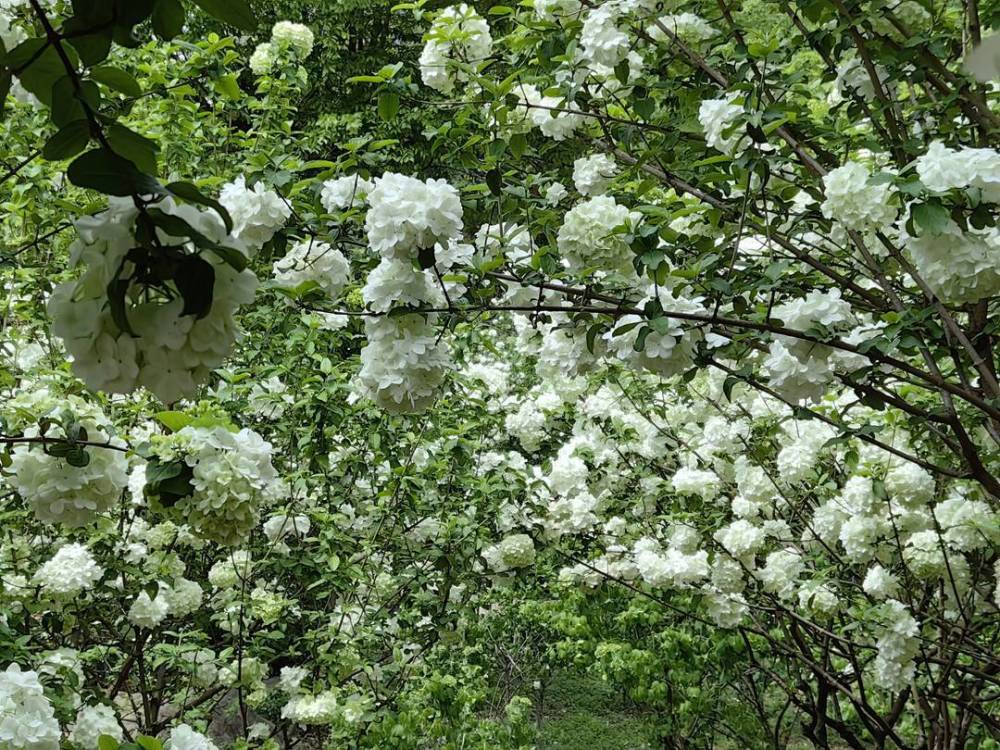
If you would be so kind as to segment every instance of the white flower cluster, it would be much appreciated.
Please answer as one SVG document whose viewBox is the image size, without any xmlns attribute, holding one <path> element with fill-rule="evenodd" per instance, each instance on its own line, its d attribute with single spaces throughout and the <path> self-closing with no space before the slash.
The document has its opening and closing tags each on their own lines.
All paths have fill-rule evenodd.
<svg viewBox="0 0 1000 750">
<path fill-rule="evenodd" d="M 247 186 L 245 177 L 241 175 L 235 181 L 225 184 L 220 192 L 219 202 L 225 207 L 234 223 L 234 235 L 246 245 L 249 250 L 256 252 L 273 237 L 276 232 L 285 225 L 291 215 L 291 208 L 276 191 L 267 188 L 259 181 L 251 188 Z"/>
<path fill-rule="evenodd" d="M 176 433 L 154 439 L 151 448 L 152 454 L 163 463 L 179 461 L 190 467 L 192 492 L 175 506 L 197 536 L 225 545 L 234 545 L 243 540 L 258 523 L 261 507 L 280 493 L 283 487 L 271 462 L 271 445 L 257 433 L 248 429 L 232 432 L 222 427 L 211 428 L 187 426 Z"/>
<path fill-rule="evenodd" d="M 672 38 L 664 31 L 664 27 L 685 42 L 690 43 L 703 42 L 717 35 L 718 31 L 704 19 L 692 12 L 683 12 L 679 14 L 673 14 L 660 17 L 657 22 L 650 26 L 647 30 L 648 35 L 656 42 L 670 42 Z"/>
<path fill-rule="evenodd" d="M 892 224 L 898 211 L 892 204 L 893 190 L 890 182 L 872 183 L 867 167 L 857 162 L 849 162 L 825 174 L 823 180 L 826 198 L 821 207 L 823 215 L 840 223 L 847 229 L 858 231 L 881 230 Z"/>
<path fill-rule="evenodd" d="M 206 736 L 196 731 L 187 724 L 183 723 L 171 729 L 168 740 L 165 745 L 165 750 L 218 750 L 217 746 Z"/>
<path fill-rule="evenodd" d="M 0 750 L 59 750 L 61 730 L 52 705 L 45 696 L 37 673 L 32 671 L 22 671 L 18 664 L 12 663 L 0 675 Z"/>
<path fill-rule="evenodd" d="M 128 620 L 137 627 L 151 629 L 156 627 L 167 617 L 170 608 L 165 596 L 159 591 L 154 599 L 146 591 L 142 591 L 133 602 L 127 614 Z"/>
<path fill-rule="evenodd" d="M 75 722 L 69 734 L 69 740 L 81 750 L 91 750 L 98 747 L 99 738 L 104 735 L 110 736 L 121 742 L 123 738 L 123 732 L 113 709 L 107 705 L 98 704 L 98 705 L 82 707 L 79 711 Z"/>
<path fill-rule="evenodd" d="M 45 594 L 65 598 L 76 597 L 95 586 L 104 574 L 104 570 L 96 561 L 86 546 L 74 543 L 64 545 L 47 561 L 41 565 L 32 578 L 32 582 L 40 587 Z"/>
<path fill-rule="evenodd" d="M 882 632 L 876 643 L 877 653 L 872 668 L 875 686 L 894 693 L 912 686 L 915 670 L 913 661 L 919 650 L 919 625 L 902 602 L 895 600 L 889 600 L 879 607 L 879 614 L 884 623 Z"/>
<path fill-rule="evenodd" d="M 314 34 L 308 26 L 288 21 L 279 21 L 272 27 L 272 42 L 281 45 L 286 45 L 295 49 L 302 58 L 306 58 L 311 54 L 314 43 Z"/>
<path fill-rule="evenodd" d="M 334 213 L 364 203 L 374 186 L 372 182 L 357 175 L 347 175 L 337 178 L 328 180 L 323 183 L 320 196 L 321 203 L 328 213 Z"/>
<path fill-rule="evenodd" d="M 636 542 L 633 551 L 635 563 L 643 580 L 654 587 L 688 588 L 710 575 L 706 551 L 693 549 L 689 545 L 677 546 L 672 543 L 665 551 L 656 540 L 647 537 Z"/>
<path fill-rule="evenodd" d="M 840 354 L 829 347 L 807 340 L 777 334 L 762 365 L 771 385 L 789 400 L 797 402 L 817 400 L 825 393 L 833 377 L 833 367 L 840 362 Z M 844 328 L 856 322 L 849 302 L 841 298 L 840 290 L 835 289 L 828 291 L 814 290 L 804 297 L 776 306 L 772 314 L 784 323 L 786 328 L 804 333 L 817 324 L 829 329 Z M 850 359 L 847 364 L 855 364 Z"/>
<path fill-rule="evenodd" d="M 462 207 L 458 191 L 445 180 L 431 179 L 425 181 L 395 173 L 387 173 L 374 180 L 374 186 L 367 196 L 370 206 L 366 219 L 366 230 L 370 248 L 384 258 L 415 261 L 417 250 L 431 248 L 440 243 L 444 244 L 462 234 Z"/>
<path fill-rule="evenodd" d="M 549 21 L 570 20 L 579 14 L 581 9 L 581 4 L 580 0 L 535 0 L 534 5 L 535 14 L 542 20 Z"/>
<path fill-rule="evenodd" d="M 573 168 L 573 180 L 577 191 L 586 196 L 598 196 L 604 194 L 617 173 L 617 166 L 612 158 L 608 154 L 599 153 L 575 160 Z"/>
<path fill-rule="evenodd" d="M 210 309 L 201 317 L 183 313 L 185 301 L 180 294 L 171 297 L 143 294 L 134 280 L 124 295 L 124 309 L 120 312 L 136 335 L 121 329 L 109 303 L 108 289 L 135 267 L 128 255 L 137 246 L 133 227 L 138 211 L 130 201 L 112 199 L 106 212 L 76 221 L 79 238 L 71 248 L 71 265 L 86 267 L 80 280 L 63 283 L 54 290 L 47 306 L 55 334 L 60 337 L 73 358 L 73 370 L 91 389 L 126 394 L 143 385 L 166 403 L 194 393 L 197 385 L 227 357 L 240 334 L 234 315 L 239 306 L 252 301 L 258 281 L 250 270 L 237 271 L 210 250 L 199 256 L 213 267 L 214 279 Z M 213 211 L 177 204 L 168 198 L 154 204 L 157 209 L 182 220 L 211 241 L 240 252 L 241 242 L 227 235 L 221 218 Z M 164 246 L 186 244 L 188 238 L 174 238 L 156 230 Z"/>
<path fill-rule="evenodd" d="M 582 50 L 582 56 L 589 64 L 613 68 L 626 57 L 630 48 L 629 36 L 617 25 L 626 9 L 625 4 L 611 0 L 591 9 L 584 19 L 579 39 Z"/>
<path fill-rule="evenodd" d="M 581 272 L 586 270 L 634 276 L 633 253 L 628 243 L 615 230 L 621 226 L 630 231 L 641 221 L 641 215 L 619 204 L 610 196 L 597 196 L 574 206 L 565 216 L 557 237 L 557 246 L 571 271 Z"/>
<path fill-rule="evenodd" d="M 976 188 L 980 190 L 983 202 L 1000 203 L 1000 152 L 990 148 L 975 148 L 965 147 L 958 149 L 947 148 L 941 141 L 934 141 L 929 146 L 927 152 L 916 159 L 915 166 L 918 176 L 925 187 L 933 193 L 944 193 L 954 189 Z"/>
<path fill-rule="evenodd" d="M 298 243 L 281 259 L 274 264 L 274 279 L 281 286 L 294 289 L 308 283 L 313 283 L 331 298 L 336 298 L 350 280 L 350 264 L 341 252 L 328 244 L 314 239 Z"/>
<path fill-rule="evenodd" d="M 637 315 L 627 315 L 618 319 L 614 328 L 606 333 L 604 337 L 609 351 L 621 360 L 639 369 L 643 369 L 668 377 L 679 373 L 691 366 L 698 342 L 704 339 L 707 328 L 668 315 L 672 313 L 709 316 L 700 299 L 693 299 L 665 288 L 649 290 L 657 294 L 661 305 L 667 315 L 650 324 L 643 318 Z M 654 297 L 650 296 L 636 305 L 641 308 Z M 644 335 L 641 350 L 637 350 L 640 335 Z"/>
<path fill-rule="evenodd" d="M 111 437 L 106 419 L 95 409 L 86 406 L 79 417 L 79 424 L 85 429 L 87 442 L 106 443 L 114 447 L 84 447 L 88 461 L 84 466 L 73 465 L 62 455 L 53 455 L 52 447 L 66 445 L 59 443 L 52 444 L 47 453 L 42 444 L 26 442 L 15 445 L 8 468 L 10 485 L 24 498 L 40 521 L 78 527 L 86 525 L 117 503 L 128 482 L 128 464 L 123 441 Z M 66 437 L 64 428 L 52 421 L 42 435 L 37 425 L 25 428 L 22 435 L 29 439 L 41 437 L 59 440 Z M 66 404 L 71 409 L 84 403 L 75 399 Z"/>
<path fill-rule="evenodd" d="M 855 56 L 850 56 L 843 60 L 838 66 L 834 83 L 828 99 L 831 104 L 837 104 L 852 96 L 859 97 L 867 101 L 873 101 L 877 96 L 875 84 L 863 62 Z M 875 65 L 875 71 L 881 88 L 890 85 L 888 71 L 880 65 Z"/>
<path fill-rule="evenodd" d="M 532 84 L 518 83 L 513 91 L 521 101 L 514 116 L 520 115 L 521 121 L 529 125 L 538 127 L 544 135 L 558 141 L 566 140 L 582 125 L 585 119 L 576 103 L 558 96 L 544 96 L 538 88 Z"/>
<path fill-rule="evenodd" d="M 489 568 L 495 572 L 500 573 L 528 566 L 534 562 L 536 553 L 533 540 L 527 534 L 514 534 L 503 538 L 500 542 L 484 549 L 482 554 Z"/>
<path fill-rule="evenodd" d="M 462 69 L 462 64 L 474 67 L 489 57 L 492 52 L 492 39 L 488 23 L 471 7 L 463 3 L 456 6 L 448 6 L 436 17 L 428 33 L 426 42 L 419 59 L 421 77 L 425 85 L 446 94 L 453 92 L 456 80 L 468 80 L 468 73 Z"/>
<path fill-rule="evenodd" d="M 292 59 L 298 61 L 303 60 L 311 54 L 315 40 L 314 35 L 310 28 L 304 25 L 288 21 L 279 21 L 273 27 L 270 41 L 258 45 L 252 54 L 249 62 L 252 72 L 258 76 L 263 76 L 271 72 L 284 51 L 292 54 Z"/>
<path fill-rule="evenodd" d="M 357 377 L 364 391 L 377 405 L 391 413 L 421 412 L 434 404 L 438 389 L 443 382 L 451 361 L 446 343 L 439 340 L 438 332 L 421 314 L 409 314 L 398 316 L 366 319 L 367 344 L 361 352 L 361 369 Z"/>
<path fill-rule="evenodd" d="M 263 528 L 264 534 L 272 544 L 275 551 L 286 555 L 291 550 L 284 541 L 293 537 L 305 537 L 310 532 L 311 522 L 307 515 L 298 515 L 294 516 L 283 514 L 273 516 L 264 523 Z"/>
<path fill-rule="evenodd" d="M 534 253 L 534 244 L 528 228 L 518 224 L 483 224 L 478 231 L 474 239 L 475 255 L 475 260 L 480 263 L 491 261 L 502 255 L 508 261 L 512 263 L 524 263 L 530 260 Z"/>
<path fill-rule="evenodd" d="M 732 91 L 721 98 L 704 100 L 700 104 L 698 118 L 704 132 L 707 145 L 731 156 L 737 153 L 744 134 L 737 122 L 744 112 L 743 106 L 738 101 L 740 95 Z"/>
<path fill-rule="evenodd" d="M 964 230 L 948 217 L 935 232 L 920 227 L 918 236 L 909 236 L 903 232 L 903 241 L 917 271 L 936 295 L 944 302 L 957 305 L 976 302 L 1000 294 L 1000 229 L 993 227 Z"/>
</svg>

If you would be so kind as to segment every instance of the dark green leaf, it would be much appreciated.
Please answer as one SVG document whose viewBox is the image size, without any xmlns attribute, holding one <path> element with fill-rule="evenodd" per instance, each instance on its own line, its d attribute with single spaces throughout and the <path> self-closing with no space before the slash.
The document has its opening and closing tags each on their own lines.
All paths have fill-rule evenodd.
<svg viewBox="0 0 1000 750">
<path fill-rule="evenodd" d="M 497 196 L 501 195 L 502 191 L 502 176 L 499 169 L 491 169 L 486 174 L 486 183 L 489 188 L 491 193 Z"/>
<path fill-rule="evenodd" d="M 378 113 L 383 120 L 389 121 L 395 118 L 399 110 L 400 104 L 400 98 L 398 93 L 394 91 L 384 91 L 379 94 L 378 103 Z"/>
<path fill-rule="evenodd" d="M 193 315 L 199 319 L 205 317 L 211 309 L 213 298 L 215 279 L 215 269 L 210 263 L 197 255 L 185 255 L 179 261 L 174 282 L 184 301 L 181 315 Z"/>
<path fill-rule="evenodd" d="M 195 4 L 210 15 L 220 20 L 247 31 L 254 31 L 258 25 L 249 7 L 248 3 L 244 0 L 194 0 Z"/>
<path fill-rule="evenodd" d="M 425 270 L 435 266 L 435 250 L 433 246 L 428 247 L 421 247 L 418 251 L 418 263 L 421 269 Z"/>
<path fill-rule="evenodd" d="M 157 155 L 159 148 L 157 143 L 139 134 L 120 124 L 116 123 L 106 130 L 107 139 L 115 153 L 127 159 L 137 166 L 141 171 L 152 174 L 158 170 Z"/>
<path fill-rule="evenodd" d="M 227 210 L 217 201 L 204 195 L 192 182 L 177 181 L 167 185 L 166 190 L 171 194 L 187 202 L 212 208 L 220 215 L 226 227 L 227 232 L 233 232 L 233 223 L 231 217 Z"/>
<path fill-rule="evenodd" d="M 130 280 L 115 278 L 107 285 L 107 293 L 112 320 L 121 331 L 126 332 L 134 336 L 136 335 L 132 329 L 127 316 L 126 307 L 126 293 L 130 284 Z"/>
<path fill-rule="evenodd" d="M 152 16 L 153 29 L 160 38 L 168 40 L 173 38 L 181 33 L 185 20 L 185 10 L 179 0 L 157 0 Z"/>
<path fill-rule="evenodd" d="M 89 112 L 94 114 L 98 110 L 101 98 L 99 87 L 91 81 L 81 81 L 78 89 L 76 83 L 67 75 L 54 82 L 51 93 L 51 118 L 54 124 L 61 127 L 75 120 L 87 118 Z"/>
<path fill-rule="evenodd" d="M 949 211 L 940 203 L 935 201 L 930 201 L 915 206 L 912 210 L 912 218 L 920 229 L 935 234 L 939 234 L 945 231 L 949 225 L 950 219 Z"/>
<path fill-rule="evenodd" d="M 71 182 L 80 187 L 92 189 L 109 195 L 124 196 L 135 194 L 145 194 L 160 195 L 165 194 L 165 190 L 155 178 L 143 173 L 130 161 L 107 149 L 100 148 L 84 153 L 72 162 L 67 170 L 67 174 Z"/>
<path fill-rule="evenodd" d="M 89 122 L 83 118 L 69 123 L 47 141 L 42 152 L 43 157 L 51 162 L 70 158 L 77 155 L 85 149 L 90 139 Z"/>
<path fill-rule="evenodd" d="M 91 78 L 112 89 L 131 97 L 139 97 L 142 93 L 142 88 L 133 76 L 120 68 L 109 66 L 99 66 L 91 69 L 90 74 Z"/>
</svg>

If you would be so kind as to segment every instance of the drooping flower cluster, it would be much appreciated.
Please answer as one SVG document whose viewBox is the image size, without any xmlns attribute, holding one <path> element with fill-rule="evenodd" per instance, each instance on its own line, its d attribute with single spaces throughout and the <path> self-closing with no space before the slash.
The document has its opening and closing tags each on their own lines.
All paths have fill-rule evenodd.
<svg viewBox="0 0 1000 750">
<path fill-rule="evenodd" d="M 488 23 L 471 7 L 464 3 L 445 8 L 435 19 L 427 35 L 426 42 L 419 59 L 421 77 L 425 85 L 447 94 L 454 90 L 455 82 L 468 80 L 469 76 L 463 66 L 474 67 L 488 58 L 492 52 L 492 39 Z"/>
<path fill-rule="evenodd" d="M 226 359 L 240 334 L 234 315 L 240 306 L 252 301 L 258 280 L 250 270 L 239 271 L 212 249 L 196 254 L 186 238 L 171 237 L 163 229 L 155 229 L 158 246 L 144 247 L 136 238 L 137 209 L 131 202 L 112 198 L 107 211 L 75 222 L 79 237 L 72 247 L 70 264 L 86 269 L 81 279 L 64 283 L 55 288 L 48 304 L 53 330 L 73 357 L 73 370 L 91 389 L 126 394 L 143 385 L 166 403 L 194 393 L 196 386 Z M 242 242 L 227 234 L 221 218 L 213 211 L 177 204 L 170 197 L 154 204 L 155 209 L 184 221 L 207 240 L 229 248 L 231 253 L 242 255 Z M 194 277 L 212 281 L 210 289 L 204 290 Z"/>
<path fill-rule="evenodd" d="M 336 298 L 349 281 L 351 269 L 348 261 L 341 252 L 326 243 L 314 240 L 308 240 L 295 244 L 285 256 L 274 264 L 274 279 L 279 285 L 294 289 L 308 283 L 314 284 L 331 298 Z"/>
<path fill-rule="evenodd" d="M 222 427 L 209 428 L 188 426 L 171 435 L 153 438 L 151 453 L 161 465 L 175 466 L 176 477 L 189 473 L 190 492 L 180 497 L 173 507 L 197 535 L 224 545 L 234 545 L 243 540 L 258 523 L 262 507 L 279 495 L 283 488 L 271 462 L 271 445 L 249 428 L 234 432 Z M 159 484 L 146 487 L 149 493 L 160 494 Z"/>
<path fill-rule="evenodd" d="M 377 313 L 386 313 L 401 306 L 439 305 L 465 290 L 459 283 L 443 281 L 443 276 L 453 268 L 469 264 L 476 249 L 459 241 L 462 230 L 462 207 L 457 191 L 443 179 L 423 181 L 397 174 L 388 173 L 377 179 L 369 197 L 369 207 L 366 223 L 369 244 L 383 259 L 370 274 L 363 290 L 363 297 L 368 307 Z M 392 412 L 421 411 L 433 403 L 436 390 L 443 381 L 450 360 L 447 344 L 440 341 L 432 326 L 433 317 L 415 313 L 400 315 L 381 315 L 366 320 L 367 345 L 361 352 L 362 367 L 358 375 L 359 392 Z"/>
<path fill-rule="evenodd" d="M 32 671 L 22 671 L 18 664 L 12 663 L 0 675 L 0 750 L 59 750 L 61 730 L 52 705 L 45 695 L 37 673 Z"/>
</svg>

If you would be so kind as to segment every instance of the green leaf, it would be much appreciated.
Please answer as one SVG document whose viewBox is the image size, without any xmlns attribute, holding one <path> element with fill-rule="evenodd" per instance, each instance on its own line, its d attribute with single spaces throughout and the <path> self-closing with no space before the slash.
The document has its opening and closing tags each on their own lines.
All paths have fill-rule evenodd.
<svg viewBox="0 0 1000 750">
<path fill-rule="evenodd" d="M 213 82 L 214 88 L 222 95 L 231 100 L 239 100 L 243 98 L 243 91 L 239 86 L 236 77 L 232 74 L 227 74 L 216 78 Z"/>
<path fill-rule="evenodd" d="M 181 33 L 185 20 L 185 11 L 183 5 L 177 0 L 157 0 L 152 16 L 152 22 L 154 31 L 161 39 L 170 40 Z"/>
<path fill-rule="evenodd" d="M 486 183 L 491 193 L 497 196 L 500 196 L 502 192 L 502 176 L 499 169 L 491 169 L 486 174 Z"/>
<path fill-rule="evenodd" d="M 86 147 L 90 139 L 89 122 L 83 118 L 69 123 L 47 141 L 42 152 L 43 157 L 50 161 L 57 161 L 71 158 L 82 152 Z"/>
<path fill-rule="evenodd" d="M 80 187 L 91 189 L 108 195 L 121 196 L 149 194 L 158 195 L 165 194 L 165 190 L 155 178 L 141 172 L 132 162 L 105 148 L 99 148 L 84 153 L 71 163 L 67 171 L 67 175 L 72 183 Z"/>
<path fill-rule="evenodd" d="M 195 4 L 210 15 L 228 24 L 247 31 L 255 31 L 258 25 L 252 13 L 248 4 L 245 0 L 194 0 Z"/>
<path fill-rule="evenodd" d="M 419 267 L 423 270 L 431 268 L 436 264 L 434 245 L 429 247 L 421 247 L 418 251 L 418 261 Z"/>
<path fill-rule="evenodd" d="M 153 417 L 171 432 L 178 432 L 192 422 L 192 418 L 184 412 L 171 410 L 157 412 Z"/>
<path fill-rule="evenodd" d="M 398 113 L 400 105 L 400 98 L 398 93 L 394 91 L 384 91 L 379 94 L 378 103 L 378 113 L 383 120 L 389 121 L 395 118 Z"/>
<path fill-rule="evenodd" d="M 130 324 L 127 315 L 125 300 L 127 291 L 130 284 L 130 279 L 124 279 L 114 278 L 107 286 L 107 294 L 112 320 L 121 331 L 128 333 L 134 336 L 136 335 Z"/>
<path fill-rule="evenodd" d="M 940 203 L 935 201 L 930 201 L 915 206 L 912 210 L 913 221 L 923 230 L 933 234 L 941 234 L 947 229 L 950 223 L 949 211 Z"/>
<path fill-rule="evenodd" d="M 129 160 L 145 173 L 154 173 L 158 170 L 157 155 L 159 148 L 157 143 L 139 134 L 120 124 L 116 123 L 106 130 L 106 137 L 115 153 Z"/>
<path fill-rule="evenodd" d="M 51 118 L 54 124 L 61 127 L 75 120 L 87 118 L 89 113 L 95 113 L 99 108 L 101 99 L 100 90 L 96 83 L 89 81 L 81 81 L 79 90 L 69 76 L 65 76 L 55 82 L 52 88 Z"/>
<path fill-rule="evenodd" d="M 98 66 L 91 69 L 90 77 L 100 83 L 129 97 L 136 97 L 141 96 L 143 92 L 140 85 L 133 76 L 122 69 L 110 66 Z"/>
<path fill-rule="evenodd" d="M 509 146 L 510 150 L 515 158 L 520 158 L 527 150 L 528 144 L 526 136 L 522 133 L 515 133 L 510 137 Z"/>
<path fill-rule="evenodd" d="M 228 265 L 238 272 L 245 270 L 248 265 L 248 259 L 242 252 L 237 249 L 217 244 L 213 244 L 210 249 L 215 254 Z"/>
<path fill-rule="evenodd" d="M 215 276 L 215 268 L 207 261 L 197 255 L 185 255 L 179 261 L 176 275 L 173 280 L 184 301 L 184 305 L 181 311 L 180 315 L 193 315 L 199 319 L 205 317 L 211 309 L 214 294 Z"/>
<path fill-rule="evenodd" d="M 227 232 L 231 233 L 234 225 L 231 217 L 226 208 L 219 202 L 203 194 L 196 185 L 190 182 L 179 181 L 170 183 L 166 187 L 167 192 L 187 202 L 212 208 L 220 215 L 226 227 Z"/>
<path fill-rule="evenodd" d="M 136 742 L 145 750 L 162 750 L 162 745 L 159 740 L 153 737 L 142 735 L 136 735 Z"/>
<path fill-rule="evenodd" d="M 108 735 L 101 735 L 98 740 L 98 750 L 118 750 L 119 744 L 116 739 Z"/>
</svg>

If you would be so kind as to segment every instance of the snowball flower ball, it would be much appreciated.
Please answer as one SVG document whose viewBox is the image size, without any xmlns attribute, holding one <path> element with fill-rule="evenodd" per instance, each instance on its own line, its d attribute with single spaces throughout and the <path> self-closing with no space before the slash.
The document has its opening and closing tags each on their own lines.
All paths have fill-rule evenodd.
<svg viewBox="0 0 1000 750">
<path fill-rule="evenodd" d="M 173 728 L 165 745 L 165 750 L 218 750 L 217 746 L 206 736 L 194 730 L 188 725 L 182 723 Z"/>
<path fill-rule="evenodd" d="M 308 26 L 288 21 L 279 21 L 272 27 L 272 42 L 281 45 L 286 45 L 295 50 L 304 58 L 309 56 L 312 51 L 314 43 L 314 34 Z"/>
<path fill-rule="evenodd" d="M 342 253 L 328 244 L 314 240 L 308 240 L 295 244 L 285 256 L 274 264 L 274 278 L 279 285 L 293 289 L 307 283 L 312 282 L 331 298 L 335 298 L 350 280 L 350 265 Z"/>
<path fill-rule="evenodd" d="M 54 555 L 37 570 L 32 580 L 47 594 L 65 597 L 74 597 L 91 588 L 104 574 L 103 568 L 99 566 L 87 548 L 83 545 L 74 543 L 63 546 Z"/>
<path fill-rule="evenodd" d="M 61 733 L 59 723 L 54 714 L 54 709 L 45 695 L 37 673 L 33 671 L 22 671 L 18 664 L 10 664 L 5 671 L 0 672 L 0 750 L 59 750 Z"/>
<path fill-rule="evenodd" d="M 110 736 L 121 742 L 123 738 L 123 733 L 113 709 L 105 704 L 82 707 L 78 713 L 76 721 L 70 732 L 69 740 L 81 750 L 93 750 L 98 747 L 99 738 L 104 735 Z"/>
<path fill-rule="evenodd" d="M 387 173 L 374 181 L 374 188 L 367 194 L 370 206 L 366 219 L 366 230 L 371 249 L 383 256 L 402 259 L 415 258 L 417 249 L 433 247 L 437 243 L 444 244 L 462 234 L 462 206 L 457 189 L 444 180 L 434 178 L 425 181 L 395 173 Z"/>
<path fill-rule="evenodd" d="M 617 167 L 613 159 L 606 154 L 601 153 L 579 158 L 574 162 L 573 173 L 574 184 L 580 193 L 587 196 L 596 196 L 604 194 L 617 172 Z"/>
</svg>

